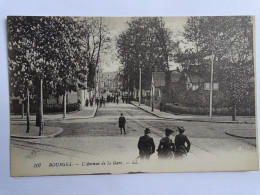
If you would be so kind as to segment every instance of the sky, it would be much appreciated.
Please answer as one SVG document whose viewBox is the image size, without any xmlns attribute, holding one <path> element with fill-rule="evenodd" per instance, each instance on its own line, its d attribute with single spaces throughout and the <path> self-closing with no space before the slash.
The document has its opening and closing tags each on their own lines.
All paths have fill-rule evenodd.
<svg viewBox="0 0 260 195">
<path fill-rule="evenodd" d="M 117 58 L 117 54 L 115 45 L 116 41 L 116 37 L 121 33 L 127 28 L 127 22 L 132 18 L 128 17 L 107 17 L 103 19 L 105 20 L 108 25 L 109 30 L 110 32 L 110 36 L 112 40 L 111 43 L 111 47 L 107 53 L 102 56 L 101 61 L 101 65 L 104 73 L 105 72 L 112 72 L 117 71 L 119 66 L 121 65 Z M 166 28 L 170 29 L 173 33 L 172 40 L 176 40 L 180 39 L 180 33 L 183 32 L 184 28 L 183 27 L 187 19 L 187 17 L 163 17 L 163 19 L 165 23 Z M 170 66 L 171 64 L 171 69 L 175 69 L 178 65 L 171 61 Z"/>
</svg>

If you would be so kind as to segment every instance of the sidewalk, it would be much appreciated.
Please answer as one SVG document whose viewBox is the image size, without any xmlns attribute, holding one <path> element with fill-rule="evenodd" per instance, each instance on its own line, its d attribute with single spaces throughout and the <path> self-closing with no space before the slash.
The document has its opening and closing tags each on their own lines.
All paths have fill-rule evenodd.
<svg viewBox="0 0 260 195">
<path fill-rule="evenodd" d="M 154 109 L 153 113 L 150 106 L 145 106 L 147 105 L 141 104 L 139 107 L 139 103 L 134 101 L 132 101 L 131 104 L 143 110 L 160 118 L 167 119 L 179 120 L 184 121 L 204 122 L 221 123 L 228 123 L 255 124 L 255 117 L 249 116 L 237 116 L 237 121 L 233 121 L 231 120 L 231 116 L 214 116 L 211 118 L 208 117 L 210 116 L 202 115 L 190 115 L 184 114 L 178 115 L 171 113 L 161 111 L 157 109 Z"/>
<path fill-rule="evenodd" d="M 90 106 L 82 108 L 82 110 L 76 112 L 70 113 L 66 115 L 66 119 L 64 120 L 79 119 L 86 119 L 95 117 L 96 113 L 98 109 L 97 106 L 93 106 L 91 107 Z"/>
<path fill-rule="evenodd" d="M 32 125 L 30 127 L 30 132 L 26 134 L 27 126 L 26 124 L 16 124 L 10 126 L 10 136 L 13 138 L 31 139 L 37 139 L 54 137 L 62 133 L 63 129 L 59 127 L 44 126 L 43 129 L 43 135 L 39 136 L 39 127 Z"/>
<path fill-rule="evenodd" d="M 11 125 L 10 126 L 10 135 L 12 138 L 33 139 L 37 139 L 54 137 L 62 133 L 63 129 L 59 127 L 54 127 L 46 125 L 44 125 L 43 130 L 43 135 L 39 137 L 39 127 L 35 126 L 36 116 L 37 115 L 30 115 L 30 120 L 31 124 L 29 133 L 26 133 L 27 127 L 26 114 L 23 120 L 20 115 L 11 115 L 10 118 Z M 80 111 L 72 112 L 67 114 L 65 119 L 64 117 L 63 119 L 63 114 L 45 114 L 43 118 L 44 121 L 58 120 L 59 121 L 64 120 L 81 119 L 85 119 L 92 118 L 96 115 L 97 107 L 95 106 L 91 107 L 85 107 Z"/>
<path fill-rule="evenodd" d="M 255 124 L 255 117 L 243 116 L 239 116 L 237 117 L 237 121 L 233 121 L 231 120 L 231 116 L 213 116 L 213 118 L 209 118 L 208 116 L 202 115 L 176 115 L 172 113 L 169 113 L 161 111 L 155 108 L 153 112 L 152 112 L 150 107 L 143 104 L 142 103 L 139 107 L 139 103 L 133 101 L 132 104 L 137 107 L 143 110 L 160 118 L 164 119 L 168 119 L 191 122 L 206 122 L 217 123 L 238 124 Z M 245 129 L 243 130 L 231 130 L 225 131 L 225 134 L 231 136 L 238 138 L 247 139 L 256 139 L 256 129 Z"/>
<path fill-rule="evenodd" d="M 85 107 L 81 109 L 83 110 L 78 111 L 74 111 L 66 114 L 66 118 L 63 118 L 63 113 L 51 114 L 44 114 L 43 119 L 44 121 L 55 120 L 63 120 L 80 119 L 85 119 L 92 118 L 95 116 L 97 109 L 96 105 L 91 107 Z M 26 123 L 26 113 L 24 116 L 24 119 L 21 118 L 21 115 L 10 115 L 11 124 L 12 122 L 25 121 Z M 36 120 L 36 116 L 35 114 L 31 114 L 30 117 L 30 121 L 34 121 Z"/>
</svg>

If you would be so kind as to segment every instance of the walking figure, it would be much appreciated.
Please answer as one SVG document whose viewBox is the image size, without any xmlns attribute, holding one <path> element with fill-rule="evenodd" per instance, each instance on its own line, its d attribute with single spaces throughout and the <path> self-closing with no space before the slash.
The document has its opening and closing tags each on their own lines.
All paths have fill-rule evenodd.
<svg viewBox="0 0 260 195">
<path fill-rule="evenodd" d="M 97 108 L 99 105 L 99 98 L 97 96 L 96 101 Z"/>
<path fill-rule="evenodd" d="M 171 159 L 173 157 L 173 153 L 175 150 L 175 148 L 174 143 L 173 143 L 171 138 L 170 137 L 170 136 L 174 131 L 170 129 L 166 128 L 165 131 L 165 133 L 166 137 L 165 137 L 160 140 L 160 143 L 157 150 L 158 151 L 158 155 L 159 159 Z"/>
<path fill-rule="evenodd" d="M 178 130 L 179 130 L 179 134 L 177 135 L 176 135 L 175 139 L 175 143 L 176 149 L 174 157 L 177 158 L 181 158 L 189 152 L 191 143 L 190 142 L 186 135 L 183 134 L 185 130 L 182 126 L 177 126 Z M 185 144 L 186 142 L 187 146 Z"/>
<path fill-rule="evenodd" d="M 101 108 L 104 101 L 103 95 L 100 100 L 100 106 Z"/>
<path fill-rule="evenodd" d="M 93 106 L 93 98 L 91 98 L 90 101 L 90 106 Z"/>
<path fill-rule="evenodd" d="M 123 113 L 121 113 L 121 116 L 119 118 L 119 127 L 122 135 L 122 128 L 124 130 L 124 134 L 126 134 L 125 127 L 126 120 L 124 116 L 123 117 Z"/>
<path fill-rule="evenodd" d="M 119 101 L 118 97 L 116 100 L 118 106 Z"/>
<path fill-rule="evenodd" d="M 139 155 L 140 159 L 148 159 L 146 160 L 150 159 L 150 157 L 155 151 L 155 145 L 153 140 L 154 139 L 149 136 L 149 132 L 150 134 L 151 132 L 149 128 L 146 128 L 144 131 L 144 136 L 141 136 L 139 139 L 138 143 Z"/>
</svg>

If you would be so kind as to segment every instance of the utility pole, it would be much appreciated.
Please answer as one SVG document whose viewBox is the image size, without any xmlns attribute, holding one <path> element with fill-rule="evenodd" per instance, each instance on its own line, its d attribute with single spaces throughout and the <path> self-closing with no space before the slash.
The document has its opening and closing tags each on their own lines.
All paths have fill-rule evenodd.
<svg viewBox="0 0 260 195">
<path fill-rule="evenodd" d="M 139 107 L 141 103 L 141 101 L 142 90 L 141 87 L 141 68 L 139 68 L 140 75 L 139 80 Z"/>
<path fill-rule="evenodd" d="M 129 100 L 129 73 L 128 75 L 128 95 L 126 96 L 128 96 L 127 100 L 128 102 L 127 103 L 131 102 Z"/>
<path fill-rule="evenodd" d="M 213 68 L 214 62 L 213 64 L 214 59 L 214 55 L 212 50 L 212 56 L 211 71 L 211 75 L 210 90 L 210 109 L 209 107 L 210 111 L 209 117 L 212 118 L 212 106 L 213 92 Z"/>
<path fill-rule="evenodd" d="M 64 98 L 63 99 L 64 103 L 63 101 L 64 109 L 63 118 L 66 118 L 66 100 L 67 102 L 66 97 L 66 92 L 64 92 Z"/>
</svg>

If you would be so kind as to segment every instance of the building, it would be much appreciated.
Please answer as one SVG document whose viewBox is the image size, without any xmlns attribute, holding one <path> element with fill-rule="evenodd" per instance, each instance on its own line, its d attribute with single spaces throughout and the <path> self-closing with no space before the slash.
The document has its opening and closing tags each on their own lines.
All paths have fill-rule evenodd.
<svg viewBox="0 0 260 195">
<path fill-rule="evenodd" d="M 101 73 L 99 78 L 100 80 L 99 79 L 100 85 L 100 91 L 105 91 L 103 92 L 109 91 L 107 92 L 115 93 L 117 91 L 118 87 L 118 78 L 117 80 L 116 75 L 118 73 L 114 72 L 103 72 L 105 73 Z"/>
<path fill-rule="evenodd" d="M 66 93 L 66 104 L 69 105 L 78 105 L 74 107 L 77 108 L 82 108 L 85 106 L 86 100 L 93 96 L 93 91 L 89 91 L 87 87 L 87 83 L 83 83 L 78 81 L 78 84 L 77 91 L 73 91 Z M 52 108 L 57 107 L 63 107 L 63 96 L 59 96 L 51 95 L 45 96 L 44 94 L 43 102 L 44 106 L 44 110 L 46 107 L 48 111 Z M 12 96 L 11 98 L 10 96 L 10 112 L 13 113 L 18 114 L 22 113 L 22 107 L 23 101 L 21 98 Z M 33 100 L 30 100 L 30 111 L 35 114 L 37 107 L 35 100 L 31 99 Z"/>
<path fill-rule="evenodd" d="M 162 102 L 167 103 L 172 103 L 174 98 L 173 95 L 173 91 L 177 89 L 176 88 L 178 85 L 180 78 L 183 74 L 176 70 L 172 70 L 174 71 L 169 71 L 169 77 L 170 81 L 169 88 L 165 88 L 167 84 L 167 77 L 166 72 L 153 72 L 152 75 L 151 90 L 151 94 L 152 98 L 151 99 L 155 108 L 160 108 L 160 105 Z"/>
</svg>

